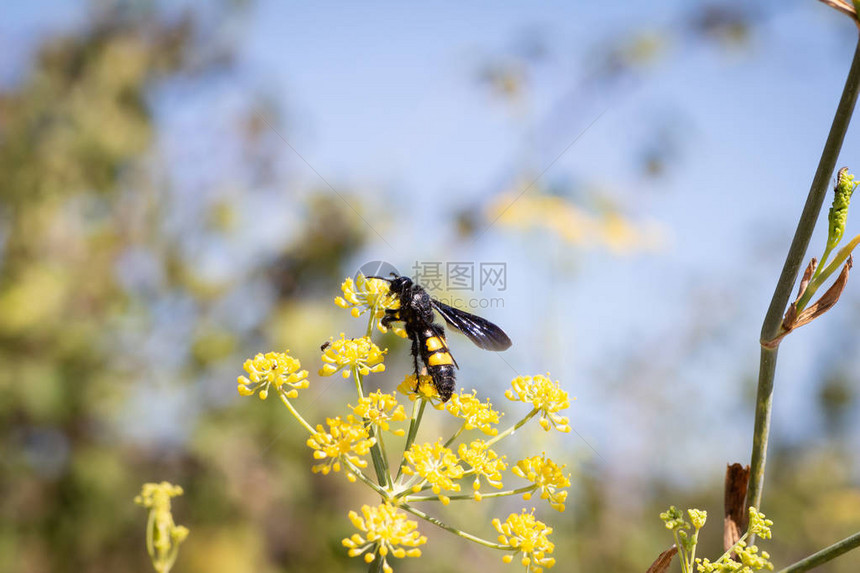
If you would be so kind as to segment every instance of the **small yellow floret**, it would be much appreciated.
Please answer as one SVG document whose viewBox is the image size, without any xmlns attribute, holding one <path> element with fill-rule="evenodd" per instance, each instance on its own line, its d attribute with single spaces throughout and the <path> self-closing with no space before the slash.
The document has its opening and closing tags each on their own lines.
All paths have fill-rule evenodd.
<svg viewBox="0 0 860 573">
<path fill-rule="evenodd" d="M 570 401 L 568 394 L 561 389 L 558 381 L 554 382 L 547 376 L 537 375 L 535 376 L 521 376 L 512 380 L 512 388 L 504 392 L 507 398 L 514 401 L 520 401 L 532 405 L 540 414 L 540 425 L 546 432 L 553 428 L 563 432 L 570 432 L 569 419 L 558 414 L 559 411 L 569 407 Z"/>
<path fill-rule="evenodd" d="M 410 465 L 404 467 L 403 473 L 410 475 L 418 475 L 422 477 L 429 483 L 434 494 L 439 495 L 442 489 L 450 491 L 460 491 L 460 485 L 452 481 L 463 477 L 464 469 L 459 465 L 457 456 L 448 448 L 443 446 L 440 438 L 435 443 L 415 444 L 404 454 L 405 458 Z M 443 495 L 439 497 L 445 504 L 447 499 L 442 499 Z"/>
<path fill-rule="evenodd" d="M 352 373 L 356 371 L 363 376 L 372 372 L 376 373 L 384 371 L 385 366 L 382 362 L 387 350 L 381 350 L 373 343 L 369 337 L 365 337 L 354 339 L 346 339 L 342 332 L 340 338 L 332 341 L 323 351 L 322 359 L 325 363 L 319 372 L 319 376 L 329 376 L 341 370 L 344 378 L 348 378 Z"/>
<path fill-rule="evenodd" d="M 237 389 L 239 394 L 243 396 L 249 396 L 257 393 L 262 400 L 267 398 L 270 387 L 274 387 L 277 391 L 282 392 L 288 398 L 296 398 L 300 389 L 309 387 L 308 372 L 300 369 L 301 365 L 299 360 L 284 353 L 269 352 L 265 354 L 259 353 L 253 359 L 249 359 L 244 362 L 243 367 L 249 376 L 241 376 L 237 378 L 238 385 Z"/>
<path fill-rule="evenodd" d="M 348 554 L 352 557 L 362 555 L 365 562 L 370 563 L 379 555 L 382 560 L 384 571 L 393 571 L 386 559 L 390 555 L 396 558 L 421 557 L 421 551 L 417 547 L 426 543 L 427 538 L 419 534 L 417 521 L 409 520 L 405 512 L 390 504 L 384 503 L 374 507 L 363 505 L 361 509 L 361 515 L 354 511 L 349 511 L 349 519 L 363 535 L 356 533 L 341 542 L 348 550 Z M 410 548 L 404 551 L 403 547 Z"/>
<path fill-rule="evenodd" d="M 535 519 L 533 512 L 528 513 L 524 510 L 519 514 L 510 514 L 504 523 L 495 518 L 491 523 L 499 533 L 498 540 L 500 544 L 509 546 L 514 552 L 502 558 L 504 562 L 510 563 L 516 555 L 521 554 L 521 563 L 535 573 L 542 573 L 544 567 L 549 569 L 555 565 L 555 559 L 549 556 L 554 550 L 554 544 L 548 539 L 548 535 L 552 533 L 552 528 Z"/>
<path fill-rule="evenodd" d="M 369 279 L 360 274 L 355 279 L 347 278 L 341 285 L 343 296 L 335 298 L 335 304 L 341 308 L 348 309 L 353 317 L 357 318 L 369 311 L 371 312 L 371 320 L 381 332 L 387 332 L 386 328 L 382 325 L 380 320 L 385 314 L 386 309 L 399 309 L 399 300 L 397 296 L 389 293 L 389 282 L 379 279 Z M 395 328 L 395 333 L 405 337 L 405 331 L 401 328 Z"/>
<path fill-rule="evenodd" d="M 449 413 L 465 421 L 465 430 L 480 429 L 485 435 L 494 436 L 498 434 L 498 429 L 493 426 L 500 422 L 500 414 L 492 408 L 490 401 L 482 402 L 476 397 L 476 390 L 471 393 L 462 392 L 453 394 L 446 407 Z"/>
<path fill-rule="evenodd" d="M 404 421 L 407 417 L 402 405 L 398 404 L 395 396 L 391 394 L 384 394 L 378 390 L 359 400 L 359 404 L 352 408 L 355 414 L 367 420 L 372 424 L 386 431 L 390 431 L 390 426 L 389 422 L 397 422 Z M 405 435 L 405 429 L 397 429 L 392 432 L 396 435 L 401 436 Z"/>
<path fill-rule="evenodd" d="M 488 447 L 483 440 L 475 440 L 468 445 L 460 444 L 458 448 L 458 454 L 461 460 L 470 466 L 475 477 L 472 485 L 475 499 L 480 502 L 482 495 L 480 491 L 482 480 L 486 481 L 489 485 L 498 489 L 502 487 L 502 471 L 506 470 L 505 456 L 499 457 L 497 453 Z"/>
<path fill-rule="evenodd" d="M 316 432 L 307 441 L 307 445 L 314 449 L 313 456 L 315 460 L 327 460 L 322 463 L 313 466 L 311 471 L 325 475 L 332 471 L 339 472 L 341 460 L 345 460 L 362 469 L 367 466 L 367 461 L 359 457 L 368 455 L 371 446 L 375 443 L 375 439 L 369 437 L 368 431 L 362 422 L 349 415 L 345 420 L 340 417 L 326 419 L 329 431 L 325 431 L 322 425 L 316 425 Z"/>
<path fill-rule="evenodd" d="M 542 499 L 548 500 L 551 506 L 558 511 L 564 511 L 567 492 L 562 489 L 570 486 L 569 477 L 564 475 L 561 470 L 566 466 L 559 466 L 546 456 L 545 451 L 542 455 L 529 458 L 520 461 L 512 469 L 512 473 L 533 483 L 539 492 Z M 529 500 L 531 495 L 525 494 L 524 499 Z"/>
</svg>

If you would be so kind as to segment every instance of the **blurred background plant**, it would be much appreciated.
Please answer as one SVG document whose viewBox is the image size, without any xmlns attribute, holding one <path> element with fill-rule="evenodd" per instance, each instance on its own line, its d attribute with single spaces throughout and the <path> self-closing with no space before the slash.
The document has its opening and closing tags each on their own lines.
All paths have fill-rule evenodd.
<svg viewBox="0 0 860 573">
<path fill-rule="evenodd" d="M 567 511 L 554 522 L 555 558 L 569 570 L 644 571 L 666 539 L 653 517 L 671 503 L 721 513 L 724 463 L 747 458 L 759 324 L 812 172 L 855 39 L 836 13 L 812 1 L 622 3 L 538 7 L 489 4 L 405 8 L 381 2 L 357 8 L 337 3 L 301 7 L 217 0 L 203 3 L 113 2 L 27 2 L 5 7 L 0 27 L 0 446 L 0 571 L 148 571 L 150 564 L 140 541 L 140 510 L 128 503 L 143 481 L 183 483 L 186 494 L 174 503 L 192 530 L 175 571 L 211 572 L 341 570 L 352 568 L 339 543 L 352 529 L 342 518 L 355 503 L 351 490 L 308 472 L 305 436 L 284 420 L 277 406 L 238 400 L 233 383 L 241 357 L 287 347 L 310 368 L 318 367 L 318 347 L 340 324 L 329 287 L 369 260 L 389 259 L 406 275 L 414 261 L 506 261 L 509 281 L 504 308 L 483 314 L 504 327 L 516 344 L 505 359 L 519 371 L 552 371 L 579 399 L 570 435 L 523 449 L 566 447 L 575 469 Z M 768 551 L 787 564 L 860 528 L 857 385 L 859 294 L 847 290 L 840 311 L 795 334 L 777 375 L 792 392 L 776 403 L 764 510 L 780 528 Z M 428 530 L 429 543 L 449 546 L 397 571 L 502 569 L 497 557 Z M 498 401 L 504 390 L 486 382 L 513 376 L 507 364 L 457 344 L 463 383 Z M 351 388 L 335 377 L 314 388 L 309 418 L 320 421 L 328 403 L 345 400 Z M 718 528 L 702 532 L 701 554 L 718 555 L 721 539 Z M 829 572 L 856 572 L 860 557 L 850 554 L 831 564 Z M 860 155 L 860 138 L 849 132 L 840 166 Z M 380 374 L 380 387 L 390 392 L 399 381 Z M 476 511 L 465 527 L 489 521 Z"/>
<path fill-rule="evenodd" d="M 168 573 L 175 564 L 179 553 L 179 548 L 190 532 L 185 526 L 176 525 L 171 509 L 171 498 L 184 494 L 182 488 L 165 481 L 160 483 L 151 482 L 143 484 L 140 494 L 133 499 L 136 504 L 149 509 L 146 525 L 145 539 L 147 552 L 157 573 Z"/>
</svg>

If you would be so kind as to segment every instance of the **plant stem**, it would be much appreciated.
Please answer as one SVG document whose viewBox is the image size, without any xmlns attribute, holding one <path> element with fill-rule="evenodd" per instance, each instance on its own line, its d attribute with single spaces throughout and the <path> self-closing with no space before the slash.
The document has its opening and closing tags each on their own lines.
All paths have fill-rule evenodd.
<svg viewBox="0 0 860 573">
<path fill-rule="evenodd" d="M 508 550 L 513 549 L 508 546 L 495 543 L 486 540 L 467 533 L 445 523 L 416 508 L 404 503 L 401 508 L 439 527 L 466 539 L 493 549 Z"/>
<path fill-rule="evenodd" d="M 352 473 L 358 479 L 375 491 L 383 498 L 383 501 L 387 501 L 391 499 L 390 492 L 375 483 L 362 472 L 360 468 L 359 468 L 347 459 L 342 457 L 341 460 L 344 465 L 347 466 Z"/>
<path fill-rule="evenodd" d="M 858 42 L 847 79 L 804 207 L 762 327 L 761 342 L 765 343 L 775 338 L 779 333 L 784 312 L 797 277 L 813 230 L 821 209 L 855 105 L 860 84 L 860 42 Z M 776 367 L 777 349 L 763 348 L 760 359 L 760 369 L 756 405 L 756 415 L 751 462 L 750 481 L 746 505 L 760 508 L 771 414 L 773 385 Z"/>
<path fill-rule="evenodd" d="M 403 469 L 407 462 L 405 454 L 411 447 L 416 437 L 423 415 L 427 402 L 425 399 L 417 398 L 413 405 L 412 415 L 406 441 L 404 447 L 404 455 L 395 478 L 395 481 L 401 477 Z"/>
<path fill-rule="evenodd" d="M 384 570 L 384 564 L 382 556 L 376 553 L 374 560 L 369 563 L 368 573 L 382 573 Z"/>
<path fill-rule="evenodd" d="M 779 571 L 778 573 L 798 573 L 808 571 L 829 561 L 847 552 L 860 546 L 860 532 L 853 535 L 826 548 L 819 551 L 814 554 Z"/>
<path fill-rule="evenodd" d="M 532 492 L 538 487 L 534 485 L 526 486 L 517 489 L 499 492 L 486 493 L 481 495 L 482 499 L 509 496 Z M 429 496 L 410 496 L 407 497 L 409 502 L 428 501 L 435 501 L 439 499 L 439 497 L 435 495 Z M 457 494 L 455 495 L 448 496 L 450 500 L 475 500 L 474 494 Z"/>
<path fill-rule="evenodd" d="M 502 439 L 513 433 L 527 422 L 540 411 L 536 408 L 535 408 L 518 422 L 485 443 L 487 449 Z"/>
<path fill-rule="evenodd" d="M 281 400 L 291 413 L 309 433 L 313 435 L 316 431 L 303 417 L 295 408 L 292 404 L 289 398 L 287 398 L 286 393 L 279 388 L 277 392 Z"/>
<path fill-rule="evenodd" d="M 443 446 L 447 448 L 461 435 L 465 428 L 466 422 L 463 422 L 455 433 L 445 442 Z"/>
<path fill-rule="evenodd" d="M 380 447 L 380 441 L 381 436 L 377 436 L 374 426 L 370 424 L 368 418 L 363 418 L 364 422 L 369 425 L 369 436 L 375 439 L 374 445 L 371 448 L 371 456 L 379 485 L 385 487 L 391 487 L 391 478 L 387 470 L 387 465 Z M 353 367 L 353 374 L 359 401 L 364 398 L 363 382 L 361 374 L 357 367 Z"/>
</svg>

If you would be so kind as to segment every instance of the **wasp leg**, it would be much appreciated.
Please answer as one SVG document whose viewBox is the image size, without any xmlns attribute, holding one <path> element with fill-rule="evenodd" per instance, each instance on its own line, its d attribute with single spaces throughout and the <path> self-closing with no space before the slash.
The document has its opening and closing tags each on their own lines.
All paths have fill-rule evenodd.
<svg viewBox="0 0 860 573">
<path fill-rule="evenodd" d="M 415 391 L 418 391 L 420 384 L 420 373 L 418 361 L 419 355 L 419 345 L 417 336 L 412 336 L 412 354 L 416 379 Z"/>
<path fill-rule="evenodd" d="M 381 323 L 383 327 L 388 328 L 392 322 L 398 321 L 402 320 L 399 315 L 399 309 L 385 309 L 385 315 L 381 318 Z"/>
</svg>

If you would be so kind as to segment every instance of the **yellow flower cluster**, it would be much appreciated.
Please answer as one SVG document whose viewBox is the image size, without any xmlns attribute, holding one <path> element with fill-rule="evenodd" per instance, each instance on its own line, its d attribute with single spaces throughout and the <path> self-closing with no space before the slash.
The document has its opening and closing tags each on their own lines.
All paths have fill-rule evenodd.
<svg viewBox="0 0 860 573">
<path fill-rule="evenodd" d="M 164 481 L 160 483 L 146 483 L 142 486 L 141 493 L 134 498 L 135 503 L 149 509 L 150 515 L 147 525 L 146 540 L 147 550 L 155 569 L 160 573 L 168 573 L 177 559 L 179 546 L 188 537 L 189 531 L 186 527 L 175 525 L 171 510 L 171 498 L 184 494 L 180 486 Z"/>
<path fill-rule="evenodd" d="M 467 446 L 464 442 L 458 446 L 458 454 L 461 460 L 470 466 L 468 473 L 474 474 L 473 486 L 475 499 L 479 501 L 483 498 L 479 490 L 484 479 L 489 485 L 498 489 L 502 487 L 502 477 L 501 472 L 506 469 L 505 456 L 499 457 L 497 453 L 488 447 L 483 440 L 474 440 Z"/>
<path fill-rule="evenodd" d="M 430 485 L 434 494 L 439 496 L 440 501 L 447 506 L 451 499 L 439 493 L 444 489 L 450 491 L 460 491 L 460 485 L 452 480 L 460 479 L 464 474 L 464 470 L 459 464 L 459 459 L 453 451 L 443 446 L 440 439 L 433 444 L 427 443 L 423 445 L 415 444 L 403 455 L 412 467 L 406 466 L 402 472 L 409 475 L 419 475 Z M 412 488 L 415 493 L 422 489 L 422 484 L 417 484 Z"/>
<path fill-rule="evenodd" d="M 403 381 L 397 386 L 397 391 L 408 397 L 410 401 L 414 401 L 419 398 L 427 400 L 437 409 L 442 409 L 444 406 L 433 383 L 431 375 L 420 375 L 420 384 L 416 384 L 416 376 L 412 374 L 405 377 Z"/>
<path fill-rule="evenodd" d="M 312 472 L 327 475 L 332 469 L 336 472 L 340 471 L 340 464 L 343 459 L 360 468 L 367 467 L 367 461 L 358 456 L 366 456 L 371 446 L 375 443 L 375 439 L 369 437 L 369 433 L 362 422 L 350 414 L 345 420 L 340 417 L 326 419 L 330 431 L 325 431 L 322 425 L 316 425 L 316 431 L 305 443 L 314 450 L 313 457 L 317 460 L 326 460 L 325 462 L 312 466 Z"/>
<path fill-rule="evenodd" d="M 558 511 L 564 511 L 567 492 L 562 489 L 570 486 L 570 479 L 561 472 L 564 466 L 560 467 L 547 457 L 545 452 L 540 456 L 536 456 L 519 461 L 512 469 L 512 473 L 533 483 L 540 492 L 541 499 L 548 500 L 551 506 Z M 523 497 L 526 501 L 531 498 L 531 492 L 526 492 Z"/>
<path fill-rule="evenodd" d="M 413 557 L 420 557 L 422 551 L 417 548 L 428 540 L 417 531 L 417 522 L 408 519 L 406 513 L 387 503 L 375 507 L 363 505 L 361 509 L 362 517 L 355 511 L 349 511 L 349 518 L 355 527 L 366 535 L 354 534 L 349 538 L 343 539 L 342 544 L 349 549 L 348 553 L 350 557 L 355 557 L 363 554 L 365 562 L 370 563 L 379 555 L 382 560 L 383 572 L 392 573 L 393 569 L 386 561 L 389 554 L 396 558 Z"/>
<path fill-rule="evenodd" d="M 764 570 L 773 570 L 775 566 L 769 561 L 770 555 L 765 550 L 760 553 L 756 545 L 747 546 L 745 542 L 739 541 L 732 552 L 725 555 L 715 562 L 712 562 L 708 559 L 696 559 L 697 570 L 701 573 L 722 573 L 726 572 L 739 573 L 753 573 Z M 729 556 L 734 554 L 739 561 Z"/>
<path fill-rule="evenodd" d="M 377 373 L 385 370 L 385 366 L 382 362 L 386 350 L 380 350 L 371 340 L 369 336 L 356 339 L 346 339 L 342 332 L 340 338 L 332 341 L 330 345 L 325 349 L 322 358 L 325 363 L 319 372 L 319 376 L 329 376 L 343 369 L 343 377 L 348 378 L 355 369 L 363 376 L 372 372 Z"/>
<path fill-rule="evenodd" d="M 164 481 L 160 483 L 146 483 L 142 486 L 141 493 L 133 499 L 135 503 L 144 507 L 149 508 L 156 509 L 160 511 L 170 511 L 171 505 L 170 499 L 184 494 L 183 487 Z"/>
<path fill-rule="evenodd" d="M 259 353 L 252 359 L 247 359 L 242 366 L 249 376 L 241 376 L 237 378 L 238 385 L 237 389 L 239 394 L 243 396 L 250 396 L 259 391 L 259 399 L 266 399 L 271 385 L 279 392 L 289 387 L 285 394 L 287 398 L 296 398 L 299 390 L 309 387 L 308 372 L 300 369 L 301 365 L 299 360 L 284 353 L 269 352 L 265 354 Z"/>
<path fill-rule="evenodd" d="M 749 512 L 749 530 L 751 534 L 756 535 L 763 539 L 771 539 L 771 526 L 773 525 L 773 521 L 765 518 L 764 514 L 760 512 L 754 507 L 750 505 Z"/>
<path fill-rule="evenodd" d="M 570 401 L 568 393 L 561 389 L 558 381 L 553 382 L 548 376 L 537 375 L 535 376 L 522 376 L 515 378 L 512 382 L 512 388 L 505 392 L 506 397 L 513 401 L 520 401 L 532 405 L 534 409 L 540 412 L 540 425 L 545 431 L 549 431 L 553 427 L 562 432 L 570 432 L 569 421 L 567 417 L 560 416 L 558 412 L 569 407 Z"/>
<path fill-rule="evenodd" d="M 489 399 L 484 403 L 477 398 L 475 389 L 471 394 L 463 392 L 453 394 L 446 406 L 449 413 L 464 420 L 466 430 L 478 428 L 486 435 L 493 436 L 498 435 L 498 429 L 492 425 L 500 422 L 500 414 L 493 409 Z"/>
<path fill-rule="evenodd" d="M 554 544 L 548 539 L 548 535 L 552 533 L 552 528 L 535 518 L 532 512 L 527 514 L 524 509 L 521 514 L 510 514 L 504 524 L 498 519 L 494 519 L 492 523 L 499 533 L 498 542 L 513 549 L 514 553 L 504 556 L 503 561 L 507 563 L 511 563 L 516 555 L 521 554 L 521 564 L 531 572 L 542 573 L 544 567 L 549 568 L 554 567 L 555 559 L 549 556 L 554 550 Z"/>
<path fill-rule="evenodd" d="M 365 390 L 366 374 L 384 372 L 386 349 L 381 349 L 370 339 L 374 325 L 384 333 L 381 323 L 386 310 L 399 308 L 398 297 L 391 295 L 388 281 L 359 277 L 344 280 L 335 303 L 357 317 L 367 317 L 367 336 L 351 339 L 342 333 L 323 346 L 319 376 L 354 376 L 357 399 L 348 415 L 326 418 L 325 424 L 312 425 L 298 410 L 293 400 L 310 383 L 298 360 L 282 353 L 259 354 L 243 363 L 248 376 L 238 377 L 240 395 L 258 394 L 264 400 L 273 386 L 284 405 L 308 433 L 307 444 L 313 455 L 312 472 L 325 475 L 343 470 L 348 480 L 366 485 L 382 498 L 381 504 L 348 513 L 357 532 L 341 541 L 351 557 L 361 556 L 376 571 L 393 572 L 390 558 L 419 557 L 426 540 L 410 517 L 421 518 L 482 545 L 505 552 L 504 562 L 510 563 L 516 559 L 532 573 L 554 566 L 554 544 L 547 539 L 553 529 L 535 518 L 534 510 L 510 515 L 504 522 L 494 518 L 492 525 L 499 534 L 497 543 L 466 533 L 415 507 L 413 503 L 437 500 L 445 504 L 524 494 L 527 501 L 535 491 L 558 511 L 564 510 L 570 479 L 546 454 L 527 458 L 510 468 L 505 456 L 493 449 L 534 417 L 545 430 L 571 431 L 567 419 L 558 413 L 571 404 L 567 393 L 545 375 L 515 378 L 506 398 L 531 405 L 517 422 L 502 430 L 497 427 L 502 417 L 489 400 L 480 400 L 476 391 L 455 393 L 447 403 L 443 403 L 430 375 L 407 375 L 394 393 Z M 460 422 L 446 442 L 443 437 L 423 444 L 415 441 L 429 403 L 435 410 L 446 410 Z M 388 431 L 404 439 L 400 464 L 392 464 L 385 442 Z M 521 488 L 503 490 L 503 473 L 508 470 L 529 482 Z M 412 401 L 410 417 L 398 400 L 397 391 Z M 371 457 L 375 480 L 366 472 Z M 470 431 L 482 432 L 481 439 L 463 434 Z M 461 492 L 464 487 L 471 480 L 473 493 Z"/>
<path fill-rule="evenodd" d="M 341 285 L 343 296 L 335 298 L 335 304 L 342 308 L 350 310 L 351 315 L 356 318 L 369 311 L 371 312 L 370 321 L 382 332 L 387 332 L 386 328 L 381 324 L 380 320 L 384 315 L 386 309 L 399 309 L 399 300 L 397 296 L 389 293 L 389 283 L 384 280 L 373 278 L 369 279 L 360 274 L 355 279 L 347 278 Z M 401 336 L 405 336 L 405 331 L 401 328 L 394 328 L 395 333 Z"/>
<path fill-rule="evenodd" d="M 354 413 L 385 431 L 390 431 L 390 422 L 399 422 L 405 420 L 407 417 L 402 405 L 398 404 L 395 396 L 390 394 L 385 394 L 378 390 L 359 400 L 359 404 L 352 408 Z M 398 429 L 391 432 L 396 435 L 401 436 L 405 435 L 405 430 Z"/>
</svg>

